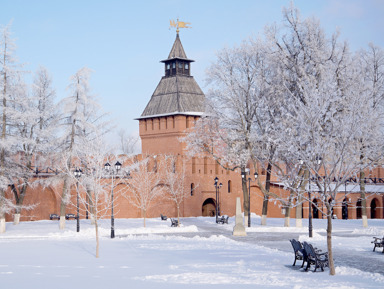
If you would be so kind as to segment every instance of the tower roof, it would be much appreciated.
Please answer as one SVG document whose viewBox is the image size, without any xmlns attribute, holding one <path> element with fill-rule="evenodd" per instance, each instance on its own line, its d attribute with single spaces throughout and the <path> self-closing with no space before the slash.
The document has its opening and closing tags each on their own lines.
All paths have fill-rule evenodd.
<svg viewBox="0 0 384 289">
<path fill-rule="evenodd" d="M 172 115 L 190 115 L 201 116 L 204 111 L 205 95 L 193 77 L 188 74 L 184 74 L 176 72 L 162 77 L 151 98 L 139 119 L 158 117 Z M 167 67 L 170 62 L 174 64 L 180 62 L 184 63 L 194 61 L 187 58 L 178 34 L 167 59 L 163 61 Z M 177 71 L 178 67 L 174 69 Z"/>
<path fill-rule="evenodd" d="M 205 96 L 193 77 L 189 76 L 182 76 L 178 75 L 171 77 L 163 77 L 160 81 L 144 111 L 139 119 L 181 114 L 186 115 L 192 115 L 201 116 L 204 111 L 204 106 Z"/>
<path fill-rule="evenodd" d="M 169 54 L 168 59 L 160 61 L 162 62 L 166 62 L 173 59 L 181 59 L 193 62 L 193 60 L 188 59 L 185 52 L 182 44 L 178 33 L 177 33 L 175 41 Z"/>
</svg>

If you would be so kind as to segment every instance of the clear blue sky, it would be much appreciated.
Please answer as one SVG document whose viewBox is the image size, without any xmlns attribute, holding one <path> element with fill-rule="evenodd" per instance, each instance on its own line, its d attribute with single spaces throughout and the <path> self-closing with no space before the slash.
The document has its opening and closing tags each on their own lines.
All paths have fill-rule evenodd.
<svg viewBox="0 0 384 289">
<path fill-rule="evenodd" d="M 226 46 L 236 45 L 249 36 L 262 33 L 265 24 L 278 23 L 282 20 L 282 6 L 289 6 L 290 0 L 215 0 L 160 0 L 156 1 L 90 0 L 0 0 L 0 25 L 5 25 L 13 19 L 12 30 L 17 46 L 16 54 L 20 62 L 26 64 L 25 69 L 33 72 L 41 65 L 46 67 L 52 75 L 58 98 L 65 97 L 70 76 L 83 66 L 87 66 L 93 70 L 91 85 L 93 93 L 97 95 L 104 110 L 111 113 L 119 128 L 126 128 L 129 133 L 138 132 L 138 122 L 133 119 L 140 116 L 163 74 L 163 64 L 158 62 L 167 58 L 175 38 L 175 30 L 169 30 L 169 20 L 178 18 L 182 21 L 191 22 L 192 29 L 184 29 L 179 33 L 188 58 L 196 60 L 192 65 L 192 73 L 204 92 L 205 70 L 215 58 L 215 52 Z M 341 38 L 349 41 L 353 50 L 365 47 L 370 41 L 384 48 L 384 0 L 297 0 L 293 2 L 304 17 L 316 16 L 329 35 L 339 28 L 341 32 Z"/>
</svg>

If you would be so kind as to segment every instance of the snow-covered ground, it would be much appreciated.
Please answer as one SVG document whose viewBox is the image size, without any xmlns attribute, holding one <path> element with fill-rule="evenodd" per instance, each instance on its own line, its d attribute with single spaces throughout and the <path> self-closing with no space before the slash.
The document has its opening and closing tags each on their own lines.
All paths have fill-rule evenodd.
<svg viewBox="0 0 384 289">
<path fill-rule="evenodd" d="M 336 264 L 336 276 L 330 276 L 328 269 L 324 272 L 305 272 L 300 269 L 301 261 L 293 268 L 293 253 L 289 241 L 292 235 L 296 235 L 301 241 L 308 240 L 306 228 L 295 228 L 293 219 L 291 228 L 283 228 L 283 219 L 268 219 L 268 226 L 260 226 L 259 218 L 254 215 L 252 227 L 247 229 L 248 237 L 233 237 L 231 233 L 234 223 L 234 218 L 230 218 L 230 223 L 225 225 L 216 225 L 213 218 L 186 218 L 181 220 L 182 226 L 178 228 L 170 227 L 170 222 L 158 219 L 147 219 L 147 228 L 143 228 L 143 219 L 117 219 L 115 223 L 116 231 L 116 239 L 110 239 L 110 220 L 101 221 L 101 231 L 100 258 L 95 258 L 95 235 L 94 228 L 88 220 L 81 220 L 81 231 L 76 233 L 76 221 L 67 221 L 67 229 L 60 232 L 57 221 L 23 222 L 16 226 L 7 222 L 7 233 L 0 235 L 0 289 L 23 288 L 94 288 L 221 288 L 384 288 L 384 274 L 374 273 L 369 270 L 370 266 L 384 267 L 384 255 L 381 248 L 376 252 L 372 252 L 371 236 L 384 236 L 384 220 L 369 220 L 369 228 L 362 228 L 361 220 L 334 220 L 334 228 L 335 236 L 333 241 L 335 256 L 351 255 L 355 260 L 364 257 L 368 270 L 353 268 L 343 263 L 343 257 Z M 325 236 L 326 220 L 314 220 L 314 237 L 309 241 L 318 247 L 326 250 L 326 240 Z M 275 247 L 268 245 L 273 243 L 277 235 L 280 240 Z"/>
</svg>

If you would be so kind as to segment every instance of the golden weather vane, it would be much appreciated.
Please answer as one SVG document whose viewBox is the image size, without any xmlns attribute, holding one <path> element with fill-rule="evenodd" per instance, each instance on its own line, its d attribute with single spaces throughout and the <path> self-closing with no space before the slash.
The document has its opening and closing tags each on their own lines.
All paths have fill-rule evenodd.
<svg viewBox="0 0 384 289">
<path fill-rule="evenodd" d="M 170 20 L 170 28 L 172 27 L 176 28 L 177 35 L 179 32 L 179 28 L 193 28 L 187 25 L 189 25 L 192 23 L 179 21 L 179 19 L 177 19 L 176 23 L 174 20 Z"/>
</svg>

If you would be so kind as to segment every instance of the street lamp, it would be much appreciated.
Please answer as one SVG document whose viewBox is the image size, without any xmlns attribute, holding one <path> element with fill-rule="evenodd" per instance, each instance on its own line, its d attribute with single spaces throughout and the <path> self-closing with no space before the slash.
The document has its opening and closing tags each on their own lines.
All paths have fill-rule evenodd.
<svg viewBox="0 0 384 289">
<path fill-rule="evenodd" d="M 76 168 L 75 172 L 74 170 L 74 175 L 77 180 L 77 218 L 76 216 L 77 222 L 77 232 L 81 231 L 80 230 L 79 212 L 79 178 L 81 177 L 82 173 L 82 171 L 80 169 Z"/>
<path fill-rule="evenodd" d="M 249 196 L 248 205 L 248 227 L 251 227 L 251 211 L 250 206 L 251 208 L 250 195 L 250 187 L 251 177 L 249 177 L 248 180 L 248 198 Z M 244 168 L 246 169 L 241 172 L 242 179 L 244 179 L 246 183 L 246 175 L 247 175 L 250 173 L 250 169 L 248 168 Z M 258 173 L 256 172 L 255 171 L 254 176 L 255 180 L 253 181 L 256 181 L 258 177 Z"/>
<path fill-rule="evenodd" d="M 218 190 L 218 216 L 221 216 L 220 201 L 221 197 L 220 199 L 220 188 L 222 187 L 222 183 L 219 183 Z"/>
<path fill-rule="evenodd" d="M 312 211 L 311 194 L 311 179 L 310 174 L 309 172 L 308 179 L 309 186 L 308 195 L 309 202 L 308 215 L 308 220 L 309 224 L 308 227 L 309 233 L 309 237 L 312 238 L 313 234 L 312 217 Z M 301 159 L 299 159 L 300 166 L 301 165 L 305 164 L 303 163 L 305 162 Z"/>
<path fill-rule="evenodd" d="M 308 193 L 309 201 L 309 218 L 308 216 L 309 220 L 309 237 L 311 238 L 313 237 L 313 233 L 312 218 L 312 210 L 311 193 L 311 178 L 309 175 L 309 189 Z"/>
<path fill-rule="evenodd" d="M 218 215 L 220 215 L 219 194 L 219 189 L 222 187 L 222 183 L 218 184 L 218 179 L 219 181 L 218 177 L 215 177 L 214 182 L 215 180 L 214 184 L 216 191 L 216 206 L 215 210 L 216 216 L 216 224 L 218 221 Z"/>
<path fill-rule="evenodd" d="M 114 223 L 114 176 L 117 176 L 118 173 L 121 168 L 122 165 L 118 160 L 115 164 L 114 169 L 111 170 L 111 166 L 108 161 L 104 166 L 105 170 L 112 175 L 112 179 L 111 196 L 111 238 L 115 238 Z"/>
<path fill-rule="evenodd" d="M 251 227 L 251 202 L 250 185 L 251 179 L 249 176 L 248 180 L 249 192 L 249 198 L 248 215 L 248 227 Z M 253 181 L 256 181 L 258 177 L 258 173 L 256 172 L 255 171 L 254 176 L 255 180 Z"/>
</svg>

